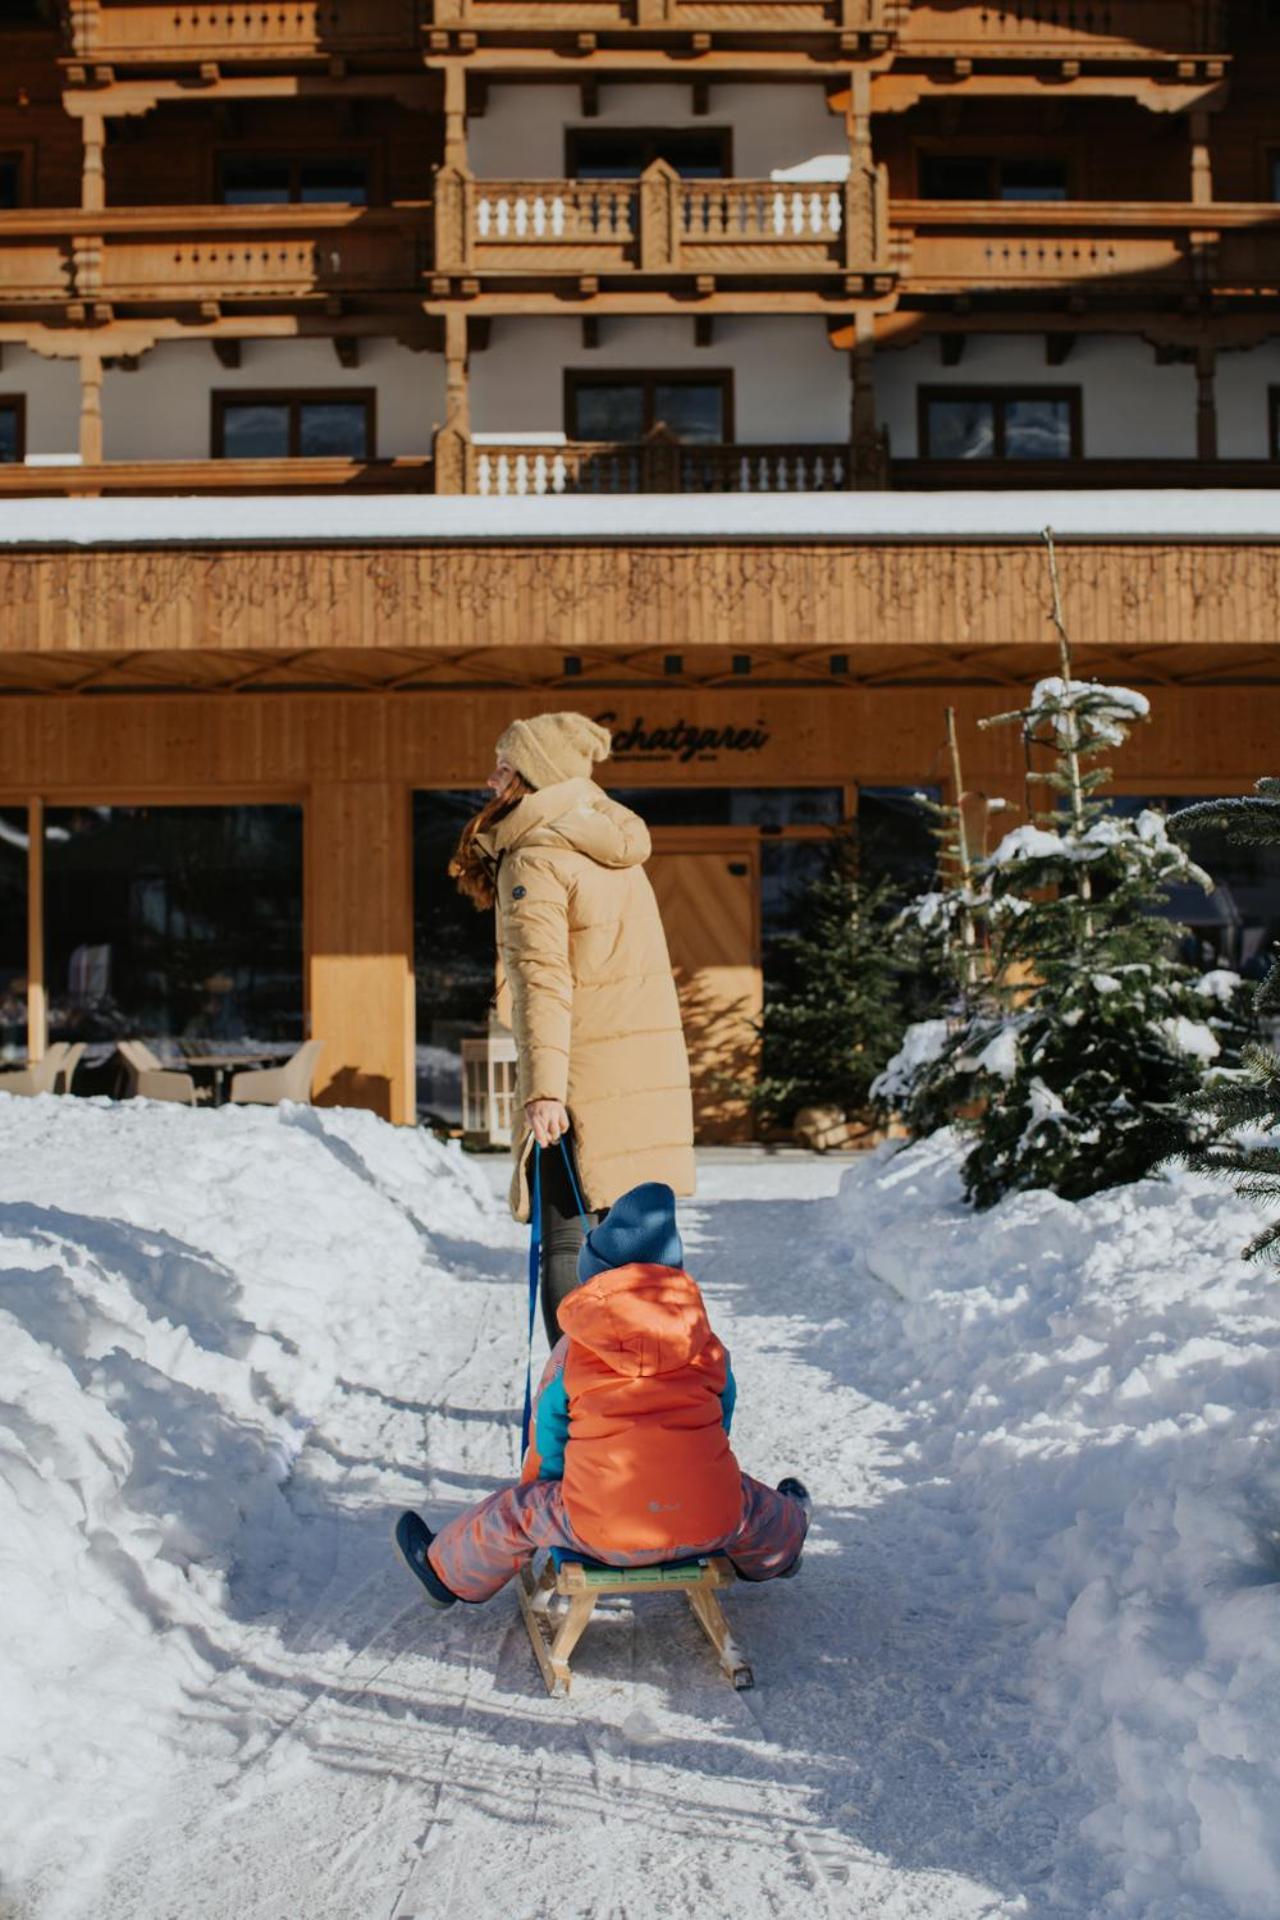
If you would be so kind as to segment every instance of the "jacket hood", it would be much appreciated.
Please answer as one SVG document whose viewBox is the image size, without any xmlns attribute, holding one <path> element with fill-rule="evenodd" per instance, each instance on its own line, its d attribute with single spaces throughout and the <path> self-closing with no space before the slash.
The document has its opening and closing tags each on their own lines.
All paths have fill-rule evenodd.
<svg viewBox="0 0 1280 1920">
<path fill-rule="evenodd" d="M 622 869 L 645 863 L 652 848 L 647 827 L 638 815 L 610 798 L 591 778 L 576 778 L 540 789 L 524 798 L 492 831 L 491 844 L 496 853 L 511 852 L 518 848 L 568 846 L 602 866 Z"/>
<path fill-rule="evenodd" d="M 604 1272 L 571 1293 L 559 1306 L 560 1327 L 569 1337 L 590 1349 L 612 1371 L 628 1377 L 647 1377 L 675 1371 L 691 1363 L 713 1337 L 700 1291 L 693 1279 L 681 1269 L 635 1263 Z"/>
</svg>

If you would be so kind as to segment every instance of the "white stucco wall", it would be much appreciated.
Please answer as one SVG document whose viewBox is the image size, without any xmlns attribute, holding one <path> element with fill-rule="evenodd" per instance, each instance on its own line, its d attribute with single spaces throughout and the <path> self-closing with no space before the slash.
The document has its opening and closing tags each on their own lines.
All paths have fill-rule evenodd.
<svg viewBox="0 0 1280 1920">
<path fill-rule="evenodd" d="M 1043 335 L 973 335 L 959 367 L 942 366 L 938 342 L 931 340 L 902 351 L 883 351 L 875 357 L 878 420 L 889 428 L 893 457 L 910 458 L 918 456 L 917 393 L 919 386 L 1017 384 L 1038 387 L 1080 387 L 1082 394 L 1084 455 L 1088 458 L 1195 458 L 1196 381 L 1192 368 L 1181 364 L 1158 366 L 1152 349 L 1142 341 L 1116 336 L 1080 336 L 1067 362 L 1059 368 L 1047 365 Z"/>
<path fill-rule="evenodd" d="M 468 159 L 475 176 L 489 179 L 562 178 L 565 170 L 565 129 L 612 130 L 629 127 L 731 128 L 733 172 L 737 178 L 767 178 L 774 168 L 792 166 L 846 148 L 843 119 L 828 110 L 822 85 L 770 83 L 768 89 L 745 81 L 710 85 L 708 114 L 694 116 L 692 86 L 684 82 L 601 84 L 599 91 L 599 115 L 583 119 L 580 90 L 574 85 L 493 85 L 484 115 L 468 123 Z"/>
<path fill-rule="evenodd" d="M 1217 395 L 1219 430 L 1219 453 L 1222 458 L 1255 459 L 1269 458 L 1269 388 L 1280 388 L 1280 341 L 1272 341 L 1252 351 L 1221 353 L 1217 363 Z"/>
<path fill-rule="evenodd" d="M 25 395 L 27 457 L 78 459 L 80 394 L 78 361 L 46 358 L 24 348 L 6 344 L 0 357 L 0 395 Z"/>
<path fill-rule="evenodd" d="M 376 389 L 376 457 L 429 454 L 433 426 L 444 418 L 444 369 L 441 355 L 415 352 L 389 339 L 362 340 L 359 366 L 344 369 L 327 340 L 244 341 L 238 369 L 224 369 L 207 343 L 163 343 L 144 356 L 136 372 L 108 370 L 103 378 L 103 447 L 108 460 L 207 458 L 211 451 L 212 391 L 261 388 Z"/>
<path fill-rule="evenodd" d="M 695 348 L 692 318 L 603 318 L 599 348 L 584 350 L 580 322 L 542 316 L 494 319 L 488 349 L 471 357 L 472 431 L 492 437 L 523 436 L 555 441 L 563 438 L 563 376 L 566 368 L 597 372 L 613 369 L 732 370 L 737 440 L 843 442 L 849 431 L 849 356 L 828 346 L 825 323 L 819 318 L 717 317 L 711 347 Z"/>
</svg>

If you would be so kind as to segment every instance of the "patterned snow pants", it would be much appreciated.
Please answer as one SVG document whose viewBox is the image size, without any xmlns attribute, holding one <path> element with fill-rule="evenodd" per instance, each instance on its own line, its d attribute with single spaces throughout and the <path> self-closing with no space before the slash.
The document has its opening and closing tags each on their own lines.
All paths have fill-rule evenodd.
<svg viewBox="0 0 1280 1920">
<path fill-rule="evenodd" d="M 602 1557 L 577 1537 L 565 1512 L 560 1480 L 545 1480 L 503 1488 L 442 1528 L 430 1548 L 429 1559 L 439 1578 L 462 1600 L 479 1603 L 497 1593 L 540 1548 L 561 1547 L 588 1558 Z M 609 1554 L 609 1564 L 621 1566 L 650 1565 L 712 1552 L 725 1553 L 743 1579 L 762 1582 L 786 1572 L 800 1555 L 809 1520 L 801 1502 L 742 1474 L 743 1507 L 739 1525 L 731 1534 L 714 1541 L 688 1544 L 668 1553 Z"/>
</svg>

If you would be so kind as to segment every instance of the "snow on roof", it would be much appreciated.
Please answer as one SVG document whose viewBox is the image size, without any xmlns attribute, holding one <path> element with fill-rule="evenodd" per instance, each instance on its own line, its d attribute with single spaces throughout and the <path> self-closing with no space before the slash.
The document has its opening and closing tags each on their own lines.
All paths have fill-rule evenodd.
<svg viewBox="0 0 1280 1920">
<path fill-rule="evenodd" d="M 304 544 L 485 541 L 794 540 L 876 542 L 1034 540 L 1049 525 L 1062 540 L 1189 542 L 1217 541 L 1280 542 L 1280 491 L 1168 490 L 1089 492 L 890 492 L 750 495 L 648 496 L 437 497 L 432 495 L 115 497 L 99 499 L 18 499 L 0 503 L 0 546 L 296 542 Z"/>
</svg>

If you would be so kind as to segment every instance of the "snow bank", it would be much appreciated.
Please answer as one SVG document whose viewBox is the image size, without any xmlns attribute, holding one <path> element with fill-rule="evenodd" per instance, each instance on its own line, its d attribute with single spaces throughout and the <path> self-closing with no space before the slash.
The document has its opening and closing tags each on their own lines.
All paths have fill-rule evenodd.
<svg viewBox="0 0 1280 1920">
<path fill-rule="evenodd" d="M 195 1714 L 217 1667 L 238 1654 L 232 1575 L 245 1556 L 278 1568 L 278 1581 L 305 1578 L 289 1484 L 294 1460 L 354 1379 L 375 1379 L 388 1343 L 402 1339 L 393 1304 L 439 1273 L 438 1236 L 491 1236 L 493 1205 L 462 1155 L 416 1133 L 388 1128 L 370 1114 L 293 1108 L 196 1113 L 176 1106 L 0 1097 L 0 1671 L 1 1898 L 39 1879 L 45 1917 L 76 1900 L 172 1758 L 173 1726 Z"/>
<path fill-rule="evenodd" d="M 1071 1205 L 1044 1191 L 1018 1195 L 982 1216 L 962 1208 L 956 1142 L 945 1134 L 847 1176 L 838 1204 L 868 1270 L 901 1298 L 885 1364 L 901 1381 L 920 1439 L 919 1471 L 949 1489 L 958 1539 L 982 1567 L 986 1605 L 999 1620 L 1033 1633 L 1041 1725 L 1084 1779 L 1095 1807 L 1081 1831 L 1111 1864 L 1116 1889 L 1102 1911 L 1147 1920 L 1273 1919 L 1280 1914 L 1280 1336 L 1274 1275 L 1243 1263 L 1234 1252 L 1257 1228 L 1257 1214 L 1228 1191 L 1191 1176 L 1144 1182 Z"/>
</svg>

